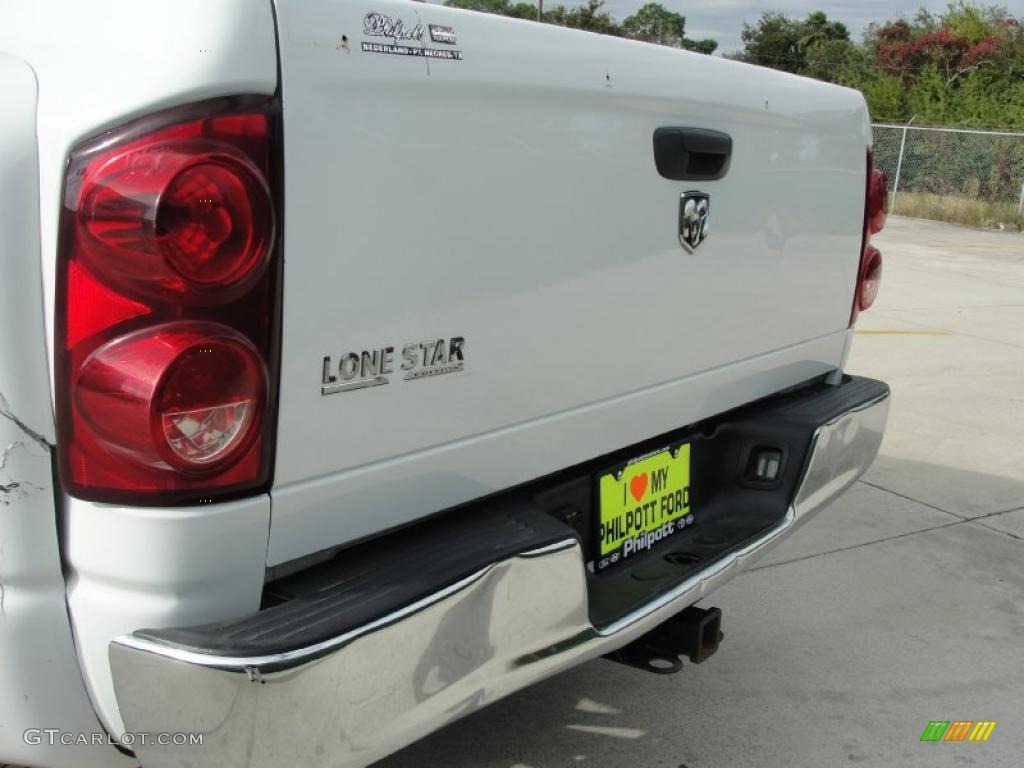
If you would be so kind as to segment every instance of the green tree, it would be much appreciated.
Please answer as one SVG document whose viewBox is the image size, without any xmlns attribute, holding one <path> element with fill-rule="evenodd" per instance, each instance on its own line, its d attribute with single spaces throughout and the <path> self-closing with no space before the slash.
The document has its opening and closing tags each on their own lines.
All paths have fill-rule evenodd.
<svg viewBox="0 0 1024 768">
<path fill-rule="evenodd" d="M 568 27 L 614 36 L 622 36 L 622 29 L 604 8 L 604 0 L 587 0 L 586 5 L 576 7 L 566 10 L 560 6 L 556 8 L 563 12 L 561 24 Z M 544 13 L 544 20 L 548 21 L 548 13 Z"/>
<path fill-rule="evenodd" d="M 644 5 L 623 21 L 622 28 L 630 38 L 673 47 L 682 47 L 685 36 L 685 28 L 686 20 L 683 15 L 670 11 L 659 3 L 651 2 Z"/>
<path fill-rule="evenodd" d="M 957 0 L 937 15 L 922 9 L 912 17 L 872 23 L 865 32 L 863 44 L 851 42 L 848 28 L 817 10 L 801 21 L 775 12 L 765 12 L 755 24 L 744 24 L 742 35 L 744 47 L 737 59 L 862 89 L 874 118 L 901 122 L 915 116 L 918 123 L 951 124 L 979 127 L 1024 128 L 1024 31 L 1020 21 L 999 6 Z"/>
<path fill-rule="evenodd" d="M 586 5 L 570 7 L 559 5 L 548 7 L 543 14 L 543 22 L 616 36 L 623 34 L 620 26 L 604 8 L 604 0 L 587 0 Z M 518 18 L 535 20 L 537 15 L 537 4 L 522 1 L 513 3 L 508 0 L 446 0 L 446 6 Z"/>
<path fill-rule="evenodd" d="M 536 20 L 537 10 L 537 5 L 527 2 L 517 2 L 508 6 L 508 10 L 504 15 L 516 18 L 531 20 Z"/>
<path fill-rule="evenodd" d="M 685 16 L 669 11 L 661 3 L 649 2 L 620 24 L 605 10 L 604 0 L 587 0 L 584 5 L 568 7 L 561 5 L 549 6 L 543 13 L 542 19 L 545 23 L 590 31 L 613 36 L 623 36 L 654 43 L 698 52 L 710 55 L 718 48 L 718 42 L 712 39 L 691 40 L 685 37 Z M 536 19 L 537 6 L 523 1 L 513 3 L 509 0 L 447 0 L 444 5 L 493 14 L 528 19 Z"/>
<path fill-rule="evenodd" d="M 959 0 L 948 6 L 947 12 L 941 17 L 940 28 L 948 31 L 952 34 L 964 37 L 973 45 L 990 36 L 1007 16 L 1006 10 L 998 7 L 985 7 L 967 3 L 963 0 Z"/>
<path fill-rule="evenodd" d="M 875 120 L 904 123 L 914 116 L 908 111 L 906 101 L 906 93 L 899 78 L 888 74 L 873 72 L 868 76 L 860 87 L 868 104 L 870 113 Z"/>
<path fill-rule="evenodd" d="M 769 11 L 764 13 L 754 26 L 744 22 L 741 32 L 741 37 L 744 47 L 739 57 L 742 61 L 791 72 L 799 72 L 805 63 L 799 47 L 800 37 L 799 24 L 781 13 Z"/>
<path fill-rule="evenodd" d="M 809 44 L 805 52 L 805 64 L 801 74 L 818 79 L 859 88 L 872 77 L 872 60 L 863 48 L 846 39 L 821 39 Z"/>
<path fill-rule="evenodd" d="M 800 50 L 806 53 L 815 45 L 831 41 L 850 41 L 849 31 L 846 26 L 840 22 L 829 20 L 826 14 L 821 11 L 813 11 L 800 25 L 800 37 L 798 43 Z"/>
<path fill-rule="evenodd" d="M 911 85 L 907 90 L 907 109 L 922 123 L 940 125 L 947 124 L 949 117 L 949 104 L 951 93 L 947 80 L 936 64 L 932 63 L 926 65 L 915 77 Z"/>
<path fill-rule="evenodd" d="M 711 55 L 718 47 L 718 43 L 715 39 L 708 38 L 697 40 L 692 40 L 684 37 L 683 44 L 684 49 L 700 53 L 707 55 Z"/>
<path fill-rule="evenodd" d="M 790 18 L 780 12 L 764 12 L 754 25 L 744 23 L 741 32 L 744 48 L 739 58 L 744 61 L 796 73 L 802 73 L 808 66 L 808 55 L 811 49 L 829 41 L 849 41 L 849 32 L 843 23 L 830 20 L 823 11 L 814 11 L 802 21 Z"/>
</svg>

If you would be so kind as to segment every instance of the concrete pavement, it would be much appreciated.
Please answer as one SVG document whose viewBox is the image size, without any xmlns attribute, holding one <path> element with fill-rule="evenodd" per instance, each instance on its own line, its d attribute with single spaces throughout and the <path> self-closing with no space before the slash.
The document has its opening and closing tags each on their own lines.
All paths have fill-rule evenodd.
<svg viewBox="0 0 1024 768">
<path fill-rule="evenodd" d="M 880 299 L 860 320 L 849 371 L 887 380 L 895 392 L 888 433 L 877 463 L 849 493 L 748 572 L 714 594 L 709 603 L 723 608 L 726 639 L 715 659 L 674 676 L 655 676 L 603 661 L 590 663 L 504 700 L 381 762 L 376 768 L 553 768 L 562 766 L 700 768 L 792 766 L 1018 766 L 1024 763 L 1024 236 L 893 217 L 877 241 L 886 258 Z M 920 743 L 929 720 L 998 720 L 988 743 Z"/>
</svg>

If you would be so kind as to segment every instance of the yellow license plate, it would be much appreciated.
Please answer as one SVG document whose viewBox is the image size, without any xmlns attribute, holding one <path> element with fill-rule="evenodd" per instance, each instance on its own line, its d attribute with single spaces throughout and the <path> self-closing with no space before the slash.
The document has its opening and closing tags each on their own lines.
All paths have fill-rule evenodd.
<svg viewBox="0 0 1024 768">
<path fill-rule="evenodd" d="M 599 542 L 595 568 L 600 570 L 642 554 L 660 542 L 694 522 L 690 506 L 690 444 L 684 444 L 631 461 L 622 470 L 602 475 L 599 480 Z"/>
</svg>

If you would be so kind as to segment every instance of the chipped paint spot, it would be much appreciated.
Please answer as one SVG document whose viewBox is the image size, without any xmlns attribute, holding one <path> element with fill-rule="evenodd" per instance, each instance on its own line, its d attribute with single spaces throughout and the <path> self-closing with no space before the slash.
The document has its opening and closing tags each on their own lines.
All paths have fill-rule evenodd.
<svg viewBox="0 0 1024 768">
<path fill-rule="evenodd" d="M 31 483 L 14 480 L 9 482 L 0 482 L 0 505 L 7 506 L 13 501 L 22 499 L 34 492 L 41 489 L 41 487 Z M 0 453 L 0 471 L 6 469 L 7 462 L 15 450 L 20 448 L 25 449 L 24 441 L 18 440 L 6 446 Z"/>
<path fill-rule="evenodd" d="M 0 392 L 0 415 L 13 423 L 28 437 L 38 444 L 47 451 L 53 447 L 45 437 L 30 428 L 14 415 L 10 408 L 9 404 L 4 395 Z"/>
<path fill-rule="evenodd" d="M 0 454 L 0 470 L 5 469 L 9 458 L 16 448 L 25 446 L 23 442 L 19 440 L 12 443 L 5 447 Z M 9 494 L 20 487 L 20 482 L 11 482 L 6 484 L 0 483 L 0 505 L 8 505 Z M 2 599 L 2 594 L 0 594 L 0 599 Z M 0 602 L 1 607 L 3 602 Z"/>
<path fill-rule="evenodd" d="M 15 449 L 24 445 L 22 441 L 19 440 L 12 443 L 5 447 L 0 455 L 0 470 L 4 469 L 10 455 Z"/>
<path fill-rule="evenodd" d="M 0 484 L 0 506 L 9 506 L 10 502 L 21 500 L 27 497 L 33 493 L 43 488 L 32 483 L 20 482 L 15 481 L 7 484 Z"/>
</svg>

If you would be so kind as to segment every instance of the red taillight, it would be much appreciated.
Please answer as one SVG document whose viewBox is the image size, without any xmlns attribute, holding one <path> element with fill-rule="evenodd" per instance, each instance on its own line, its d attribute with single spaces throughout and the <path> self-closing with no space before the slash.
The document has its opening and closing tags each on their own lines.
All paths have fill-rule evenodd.
<svg viewBox="0 0 1024 768">
<path fill-rule="evenodd" d="M 267 389 L 267 373 L 258 353 L 244 337 L 223 325 L 183 322 L 143 329 L 115 340 L 94 351 L 82 365 L 75 392 L 75 406 L 96 438 L 111 452 L 134 460 L 141 465 L 159 467 L 162 463 L 188 474 L 207 474 L 229 463 L 251 444 L 261 425 Z"/>
<path fill-rule="evenodd" d="M 886 175 L 880 170 L 869 167 L 870 172 L 866 202 L 867 230 L 870 236 L 879 233 L 884 227 L 887 218 L 888 196 Z"/>
<path fill-rule="evenodd" d="M 84 170 L 78 216 L 81 231 L 79 258 L 108 281 L 130 293 L 161 295 L 190 303 L 221 303 L 240 294 L 261 276 L 273 238 L 273 210 L 266 180 L 249 159 L 229 146 L 199 138 L 181 139 L 168 130 L 145 143 L 138 142 L 107 152 Z"/>
<path fill-rule="evenodd" d="M 858 307 L 860 311 L 866 310 L 873 304 L 879 289 L 882 270 L 882 260 L 881 253 L 874 245 L 869 245 L 867 249 L 864 270 L 860 280 L 859 290 L 857 298 Z"/>
<path fill-rule="evenodd" d="M 208 162 L 193 165 L 182 171 L 167 185 L 156 219 L 157 242 L 166 261 L 193 287 L 233 288 L 260 273 L 272 236 L 272 211 L 268 192 L 257 175 L 240 163 Z"/>
<path fill-rule="evenodd" d="M 887 179 L 883 172 L 873 167 L 873 156 L 869 150 L 867 157 L 867 173 L 862 250 L 849 326 L 854 324 L 860 311 L 868 309 L 874 302 L 879 290 L 882 270 L 882 255 L 878 248 L 870 244 L 871 236 L 881 231 L 886 223 L 888 202 Z"/>
<path fill-rule="evenodd" d="M 59 453 L 62 479 L 72 495 L 95 500 L 140 503 L 181 503 L 266 489 L 270 479 L 280 311 L 280 261 L 276 245 L 273 191 L 277 186 L 277 126 L 268 103 L 237 100 L 210 102 L 127 126 L 77 148 L 69 164 L 60 239 L 57 336 Z"/>
</svg>

